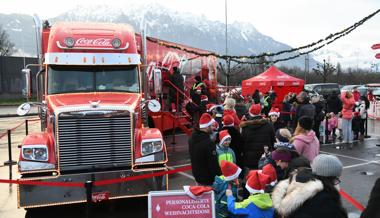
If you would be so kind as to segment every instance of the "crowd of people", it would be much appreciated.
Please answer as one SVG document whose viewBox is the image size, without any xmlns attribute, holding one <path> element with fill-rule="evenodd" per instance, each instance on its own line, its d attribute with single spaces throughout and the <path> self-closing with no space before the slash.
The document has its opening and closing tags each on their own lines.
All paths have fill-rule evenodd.
<svg viewBox="0 0 380 218">
<path fill-rule="evenodd" d="M 272 107 L 272 103 L 276 97 L 275 93 L 267 93 L 263 96 L 257 91 L 251 97 L 246 98 L 246 102 L 228 96 L 221 105 L 205 102 L 198 122 L 194 122 L 194 130 L 189 140 L 189 149 L 193 175 L 199 186 L 211 186 L 216 194 L 216 217 L 225 217 L 347 217 L 347 213 L 342 205 L 339 193 L 339 185 L 343 167 L 339 159 L 331 155 L 320 154 L 320 137 L 327 132 L 332 137 L 336 137 L 336 129 L 341 128 L 342 141 L 352 145 L 353 135 L 360 137 L 365 133 L 360 129 L 356 134 L 353 128 L 355 117 L 359 113 L 361 127 L 366 107 L 364 98 L 359 98 L 357 102 L 352 92 L 345 92 L 339 98 L 338 93 L 333 93 L 324 104 L 319 96 L 310 97 L 306 92 L 287 94 L 284 99 L 281 113 L 278 108 Z M 201 88 L 199 88 L 199 99 L 204 99 Z M 242 103 L 243 107 L 237 110 L 237 101 Z M 326 131 L 321 129 L 322 124 L 326 126 Z M 242 192 L 238 191 L 241 186 Z"/>
</svg>

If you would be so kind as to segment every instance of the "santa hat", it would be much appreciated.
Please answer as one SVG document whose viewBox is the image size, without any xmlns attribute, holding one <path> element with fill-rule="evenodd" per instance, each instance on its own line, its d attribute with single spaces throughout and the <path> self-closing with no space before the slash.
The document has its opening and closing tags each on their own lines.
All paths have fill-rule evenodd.
<svg viewBox="0 0 380 218">
<path fill-rule="evenodd" d="M 273 186 L 277 183 L 277 176 L 275 168 L 270 164 L 266 164 L 262 169 L 262 173 L 269 176 L 270 178 L 270 185 Z"/>
<path fill-rule="evenodd" d="M 213 124 L 215 121 L 211 116 L 211 115 L 207 113 L 203 113 L 199 121 L 199 128 L 206 128 Z"/>
<path fill-rule="evenodd" d="M 252 194 L 260 193 L 264 193 L 264 190 L 267 184 L 270 184 L 270 177 L 267 175 L 262 173 L 257 170 L 253 170 L 249 173 L 245 188 Z"/>
<path fill-rule="evenodd" d="M 207 113 L 208 112 L 210 112 L 217 107 L 217 105 L 212 103 L 208 104 L 206 104 Z"/>
<path fill-rule="evenodd" d="M 230 115 L 227 115 L 223 116 L 222 122 L 224 126 L 234 126 L 234 120 L 232 116 Z"/>
<path fill-rule="evenodd" d="M 229 135 L 228 130 L 223 130 L 219 132 L 219 138 L 220 144 L 221 146 L 224 142 L 224 141 L 228 139 L 228 138 L 231 139 L 231 136 Z"/>
<path fill-rule="evenodd" d="M 233 163 L 228 161 L 222 160 L 221 163 L 221 170 L 224 177 L 225 181 L 232 181 L 238 178 L 238 177 L 242 170 L 237 165 Z"/>
<path fill-rule="evenodd" d="M 202 91 L 202 87 L 201 86 L 197 86 L 196 89 L 196 91 Z"/>
<path fill-rule="evenodd" d="M 250 108 L 249 109 L 249 115 L 253 117 L 255 116 L 260 115 L 261 111 L 261 105 L 259 104 L 252 104 Z"/>
<path fill-rule="evenodd" d="M 201 95 L 201 101 L 208 101 L 208 97 L 205 95 Z"/>
<path fill-rule="evenodd" d="M 268 116 L 270 116 L 274 115 L 278 117 L 280 116 L 280 112 L 278 108 L 272 108 L 268 114 Z"/>
<path fill-rule="evenodd" d="M 212 124 L 213 130 L 218 130 L 219 128 L 219 123 L 214 120 L 214 123 Z"/>
<path fill-rule="evenodd" d="M 195 200 L 200 197 L 203 193 L 208 192 L 212 190 L 212 187 L 206 186 L 183 186 L 183 188 L 186 194 L 193 199 L 195 199 Z"/>
</svg>

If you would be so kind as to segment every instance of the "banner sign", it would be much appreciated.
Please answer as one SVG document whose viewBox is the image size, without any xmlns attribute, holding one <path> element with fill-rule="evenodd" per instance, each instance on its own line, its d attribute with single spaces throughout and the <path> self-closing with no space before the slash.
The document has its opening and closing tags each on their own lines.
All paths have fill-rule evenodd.
<svg viewBox="0 0 380 218">
<path fill-rule="evenodd" d="M 214 195 L 213 191 L 205 193 L 195 200 L 190 197 L 183 191 L 155 191 L 149 192 L 148 199 L 148 217 L 151 218 L 215 218 Z"/>
</svg>

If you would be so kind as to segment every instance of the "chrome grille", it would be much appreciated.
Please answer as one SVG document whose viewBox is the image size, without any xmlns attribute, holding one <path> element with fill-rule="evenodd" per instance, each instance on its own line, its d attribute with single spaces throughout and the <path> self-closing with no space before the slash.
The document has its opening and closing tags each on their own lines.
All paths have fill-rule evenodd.
<svg viewBox="0 0 380 218">
<path fill-rule="evenodd" d="M 127 166 L 131 166 L 131 120 L 129 115 L 125 116 L 113 117 L 87 117 L 65 116 L 60 117 L 58 123 L 59 149 L 60 170 L 88 169 L 92 169 L 108 167 Z"/>
</svg>

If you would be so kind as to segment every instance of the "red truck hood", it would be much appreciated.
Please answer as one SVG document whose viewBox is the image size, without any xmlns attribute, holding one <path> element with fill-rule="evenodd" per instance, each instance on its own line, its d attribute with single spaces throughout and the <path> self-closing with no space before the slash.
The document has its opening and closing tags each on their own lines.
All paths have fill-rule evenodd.
<svg viewBox="0 0 380 218">
<path fill-rule="evenodd" d="M 74 93 L 66 94 L 48 95 L 47 100 L 49 105 L 53 110 L 57 108 L 68 106 L 73 106 L 90 105 L 90 102 L 96 102 L 100 101 L 99 106 L 107 105 L 108 106 L 128 106 L 133 109 L 137 107 L 141 97 L 140 93 L 129 93 L 109 92 L 105 93 Z"/>
</svg>

